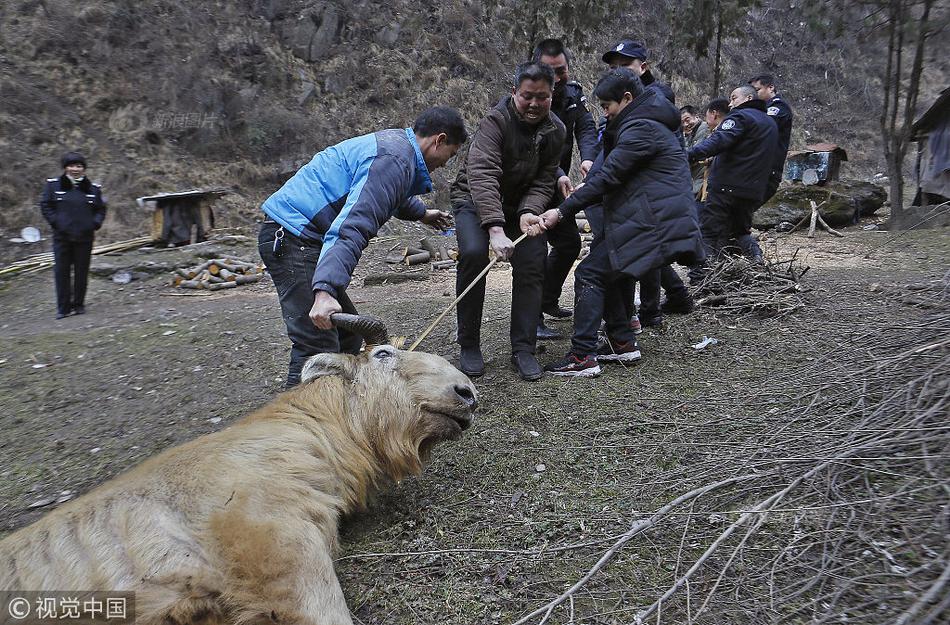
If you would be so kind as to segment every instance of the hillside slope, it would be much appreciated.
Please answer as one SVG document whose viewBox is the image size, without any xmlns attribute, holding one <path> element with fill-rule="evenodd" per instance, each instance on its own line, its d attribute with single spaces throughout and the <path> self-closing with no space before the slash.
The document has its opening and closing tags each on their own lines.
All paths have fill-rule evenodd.
<svg viewBox="0 0 950 625">
<path fill-rule="evenodd" d="M 59 173 L 58 156 L 66 149 L 80 149 L 89 156 L 91 177 L 103 183 L 112 207 L 103 236 L 121 239 L 143 231 L 146 217 L 132 201 L 139 195 L 204 186 L 227 186 L 235 191 L 218 207 L 228 225 L 246 221 L 296 164 L 333 141 L 386 126 L 408 125 L 419 110 L 436 103 L 460 107 L 472 125 L 505 89 L 512 66 L 523 58 L 528 42 L 512 22 L 520 3 L 466 1 L 393 3 L 298 0 L 248 0 L 187 3 L 182 0 L 96 0 L 79 5 L 65 0 L 12 0 L 0 6 L 0 146 L 6 162 L 0 170 L 0 228 L 5 236 L 23 225 L 42 223 L 35 205 L 43 178 Z M 792 0 L 766 0 L 740 23 L 741 39 L 729 38 L 724 45 L 724 82 L 731 86 L 762 70 L 776 73 L 797 114 L 793 146 L 824 139 L 849 148 L 848 174 L 869 175 L 884 168 L 877 149 L 877 56 L 848 41 L 831 39 L 797 18 L 800 11 Z M 621 1 L 622 17 L 591 28 L 586 42 L 575 42 L 574 76 L 589 89 L 602 68 L 599 52 L 626 33 L 642 36 L 654 52 L 656 72 L 676 88 L 679 103 L 703 104 L 708 98 L 712 61 L 696 58 L 675 43 L 679 28 L 672 23 L 675 0 L 638 6 Z M 455 173 L 451 166 L 437 176 L 437 189 Z M 935 92 L 942 83 L 940 79 L 927 82 Z M 947 74 L 932 62 L 939 79 Z M 435 201 L 448 199 L 442 190 Z"/>
</svg>

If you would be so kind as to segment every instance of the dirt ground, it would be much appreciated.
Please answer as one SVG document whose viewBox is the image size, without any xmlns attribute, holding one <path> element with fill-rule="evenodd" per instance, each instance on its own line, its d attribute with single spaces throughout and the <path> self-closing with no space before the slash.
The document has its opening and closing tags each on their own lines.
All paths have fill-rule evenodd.
<svg viewBox="0 0 950 625">
<path fill-rule="evenodd" d="M 766 241 L 767 255 L 786 257 L 794 252 L 807 265 L 805 309 L 778 318 L 741 317 L 711 308 L 667 319 L 662 329 L 642 334 L 643 363 L 629 368 L 609 365 L 598 379 L 522 381 L 508 367 L 507 333 L 510 269 L 504 265 L 490 273 L 483 334 L 489 369 L 477 382 L 483 406 L 463 440 L 438 448 L 425 474 L 382 492 L 370 510 L 344 523 L 338 571 L 354 617 L 361 623 L 512 623 L 571 586 L 641 514 L 651 512 L 680 493 L 690 466 L 730 458 L 735 447 L 782 426 L 784 413 L 769 406 L 773 398 L 795 394 L 798 375 L 815 375 L 825 357 L 857 348 L 856 336 L 889 337 L 922 312 L 887 295 L 887 286 L 945 277 L 950 267 L 950 241 L 946 229 L 895 234 L 846 228 L 846 237 L 786 235 Z M 100 276 L 91 280 L 86 315 L 56 321 L 51 271 L 8 280 L 0 295 L 0 536 L 36 519 L 62 499 L 74 497 L 168 447 L 227 426 L 281 391 L 289 349 L 270 280 L 224 292 L 183 292 L 169 287 L 166 270 L 122 286 Z M 570 602 L 552 615 L 551 623 L 624 623 L 666 588 L 683 552 L 700 546 L 682 543 L 678 526 L 662 528 L 630 544 Z M 454 274 L 434 271 L 427 280 L 363 288 L 360 280 L 397 241 L 389 238 L 373 243 L 350 294 L 360 310 L 386 319 L 392 336 L 416 336 L 452 299 Z M 95 260 L 120 266 L 188 264 L 196 250 L 143 250 Z M 203 252 L 257 260 L 255 235 L 248 232 Z M 423 345 L 426 350 L 456 359 L 453 322 L 445 321 Z M 713 613 L 696 622 L 748 622 L 729 617 L 730 602 L 741 603 L 741 589 L 731 589 Z M 567 341 L 543 343 L 542 363 L 563 354 Z M 700 351 L 691 347 L 708 335 L 719 342 Z M 757 622 L 785 622 L 781 608 Z M 768 532 L 790 532 L 780 518 Z M 554 326 L 569 333 L 569 322 L 553 322 Z"/>
</svg>

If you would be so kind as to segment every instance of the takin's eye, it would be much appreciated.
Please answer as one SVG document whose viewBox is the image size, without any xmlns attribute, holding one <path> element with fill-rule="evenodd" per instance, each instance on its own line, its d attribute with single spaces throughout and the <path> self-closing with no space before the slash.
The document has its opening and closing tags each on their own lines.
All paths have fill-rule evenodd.
<svg viewBox="0 0 950 625">
<path fill-rule="evenodd" d="M 374 349 L 372 353 L 372 358 L 379 361 L 385 362 L 396 357 L 396 351 L 394 347 L 386 345 L 382 346 L 379 346 Z"/>
</svg>

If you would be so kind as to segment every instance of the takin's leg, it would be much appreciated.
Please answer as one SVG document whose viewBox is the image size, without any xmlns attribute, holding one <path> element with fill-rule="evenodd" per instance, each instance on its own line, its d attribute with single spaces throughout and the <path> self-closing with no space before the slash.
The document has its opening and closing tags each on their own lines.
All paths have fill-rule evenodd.
<svg viewBox="0 0 950 625">
<path fill-rule="evenodd" d="M 219 515 L 212 520 L 211 529 L 225 577 L 221 600 L 228 621 L 237 625 L 263 624 L 274 625 L 352 625 L 349 611 L 333 567 L 332 552 L 337 522 L 321 524 L 322 528 L 311 522 L 290 519 L 258 521 L 250 519 L 245 513 L 237 512 Z"/>
</svg>

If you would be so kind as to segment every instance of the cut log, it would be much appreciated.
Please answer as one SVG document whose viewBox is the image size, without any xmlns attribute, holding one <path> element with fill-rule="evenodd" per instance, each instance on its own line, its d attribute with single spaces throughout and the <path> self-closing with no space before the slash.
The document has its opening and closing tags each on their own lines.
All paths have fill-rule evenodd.
<svg viewBox="0 0 950 625">
<path fill-rule="evenodd" d="M 238 286 L 238 282 L 227 282 L 223 281 L 218 283 L 213 283 L 207 284 L 204 288 L 210 291 L 214 291 L 223 289 L 234 288 Z"/>
<path fill-rule="evenodd" d="M 452 260 L 440 260 L 438 261 L 433 261 L 431 264 L 433 269 L 447 269 L 452 268 L 456 266 L 456 262 Z"/>
<path fill-rule="evenodd" d="M 406 256 L 405 261 L 406 265 L 415 265 L 428 262 L 431 260 L 432 256 L 429 252 L 425 251 L 422 251 Z"/>
<path fill-rule="evenodd" d="M 235 277 L 234 284 L 245 284 L 257 282 L 261 280 L 263 274 L 257 273 L 258 274 L 240 275 Z"/>
<path fill-rule="evenodd" d="M 809 229 L 806 237 L 813 238 L 815 235 L 815 231 L 817 222 L 818 214 L 818 209 L 816 203 L 813 201 L 811 201 L 811 212 Z"/>
<path fill-rule="evenodd" d="M 223 268 L 221 268 L 217 276 L 227 281 L 235 281 L 238 275 L 242 274 L 244 272 L 237 272 L 233 271 Z"/>
<path fill-rule="evenodd" d="M 204 288 L 204 283 L 200 281 L 196 280 L 188 280 L 182 281 L 177 285 L 180 288 L 196 289 L 200 289 Z"/>
</svg>

